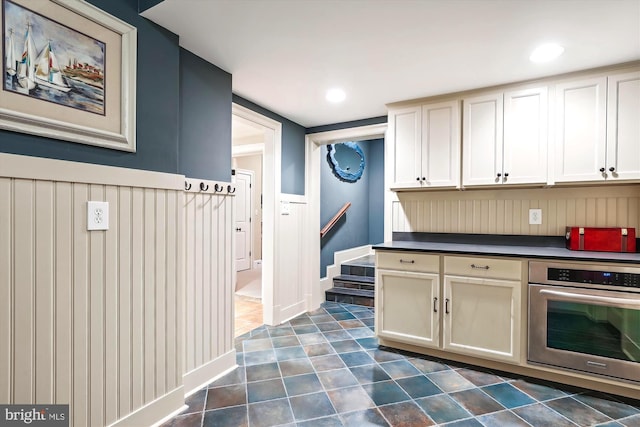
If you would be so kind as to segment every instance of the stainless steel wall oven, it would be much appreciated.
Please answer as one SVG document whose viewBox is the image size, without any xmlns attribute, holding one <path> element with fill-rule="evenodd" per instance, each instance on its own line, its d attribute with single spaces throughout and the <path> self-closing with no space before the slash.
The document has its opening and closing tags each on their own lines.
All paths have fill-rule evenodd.
<svg viewBox="0 0 640 427">
<path fill-rule="evenodd" d="M 532 261 L 529 266 L 528 360 L 533 363 L 546 365 L 617 378 L 625 381 L 640 382 L 640 266 L 614 266 Z"/>
</svg>

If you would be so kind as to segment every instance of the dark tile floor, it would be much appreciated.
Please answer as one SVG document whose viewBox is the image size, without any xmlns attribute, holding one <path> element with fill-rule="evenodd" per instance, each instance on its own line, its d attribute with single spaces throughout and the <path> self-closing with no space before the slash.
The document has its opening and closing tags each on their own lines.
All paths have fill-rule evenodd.
<svg viewBox="0 0 640 427">
<path fill-rule="evenodd" d="M 300 316 L 278 327 L 260 327 L 236 339 L 238 368 L 187 398 L 188 409 L 162 427 L 221 426 L 237 427 L 244 426 L 319 426 L 420 426 L 444 425 L 449 427 L 496 426 L 573 427 L 577 426 L 640 427 L 640 402 L 569 387 L 547 384 L 419 355 L 379 347 L 373 332 L 373 310 L 365 307 L 326 302 L 321 309 Z"/>
</svg>

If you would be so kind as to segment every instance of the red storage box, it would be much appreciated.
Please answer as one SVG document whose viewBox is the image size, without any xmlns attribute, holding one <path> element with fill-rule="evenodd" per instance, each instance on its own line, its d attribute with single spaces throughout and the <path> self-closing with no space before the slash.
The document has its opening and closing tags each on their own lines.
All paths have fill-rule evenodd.
<svg viewBox="0 0 640 427">
<path fill-rule="evenodd" d="M 604 228 L 582 227 L 566 227 L 566 247 L 571 250 L 595 251 L 618 252 L 636 252 L 636 243 L 635 228 Z"/>
</svg>

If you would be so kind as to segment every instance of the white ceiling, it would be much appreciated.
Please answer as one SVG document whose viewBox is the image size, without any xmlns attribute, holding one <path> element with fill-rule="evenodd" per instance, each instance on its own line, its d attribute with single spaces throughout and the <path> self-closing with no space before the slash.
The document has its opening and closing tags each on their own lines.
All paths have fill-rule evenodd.
<svg viewBox="0 0 640 427">
<path fill-rule="evenodd" d="M 328 124 L 386 115 L 385 104 L 405 100 L 518 81 L 640 59 L 640 0 L 165 0 L 142 15 L 179 35 L 181 46 L 232 74 L 233 92 L 306 127 Z M 554 63 L 534 64 L 527 60 L 534 46 L 552 40 L 564 46 L 566 52 Z M 348 98 L 340 105 L 330 104 L 324 98 L 326 90 L 332 87 L 342 87 Z"/>
</svg>

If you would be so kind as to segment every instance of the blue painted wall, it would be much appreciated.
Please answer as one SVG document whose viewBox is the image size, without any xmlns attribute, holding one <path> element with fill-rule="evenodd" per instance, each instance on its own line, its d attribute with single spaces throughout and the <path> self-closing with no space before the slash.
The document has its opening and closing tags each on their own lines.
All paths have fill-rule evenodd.
<svg viewBox="0 0 640 427">
<path fill-rule="evenodd" d="M 160 3 L 165 0 L 138 0 L 138 8 L 139 12 L 142 12 Z"/>
<path fill-rule="evenodd" d="M 232 76 L 228 73 L 186 50 L 180 48 L 180 137 L 178 171 L 188 177 L 224 181 L 231 181 L 231 150 L 232 94 L 231 90 Z"/>
<path fill-rule="evenodd" d="M 0 152 L 43 157 L 173 173 L 178 173 L 178 160 L 179 56 L 178 36 L 154 24 L 138 15 L 138 0 L 89 0 L 96 6 L 138 28 L 137 71 L 137 153 L 131 153 L 0 130 Z"/>
<path fill-rule="evenodd" d="M 326 276 L 326 266 L 333 264 L 334 252 L 359 246 L 381 242 L 383 234 L 383 208 L 384 186 L 379 184 L 383 181 L 384 155 L 384 144 L 382 139 L 367 141 L 359 141 L 358 145 L 362 148 L 365 156 L 365 169 L 361 178 L 354 183 L 340 181 L 334 176 L 326 159 L 327 147 L 322 147 L 321 174 L 321 227 L 325 225 L 346 202 L 353 203 L 346 214 L 330 232 L 321 241 L 321 277 Z M 379 210 L 374 213 L 373 209 Z"/>
<path fill-rule="evenodd" d="M 351 121 L 325 125 L 308 128 L 304 131 L 308 134 L 336 130 L 344 129 L 362 126 L 378 124 L 387 123 L 387 116 L 380 116 L 366 119 Z"/>
<path fill-rule="evenodd" d="M 305 163 L 305 128 L 298 124 L 266 109 L 235 94 L 233 96 L 233 102 L 244 107 L 277 121 L 282 123 L 281 172 L 282 176 L 281 187 L 281 192 L 288 194 L 304 195 Z"/>
</svg>

